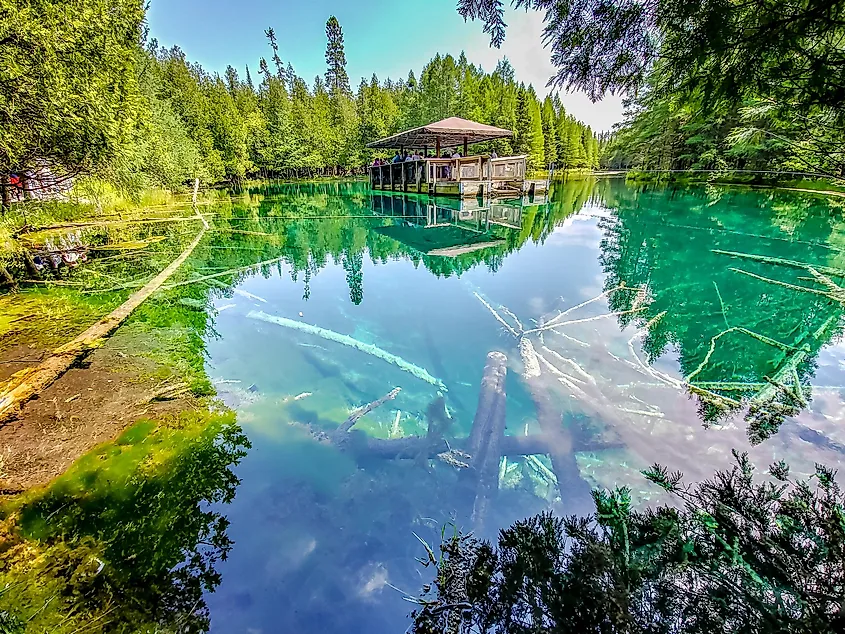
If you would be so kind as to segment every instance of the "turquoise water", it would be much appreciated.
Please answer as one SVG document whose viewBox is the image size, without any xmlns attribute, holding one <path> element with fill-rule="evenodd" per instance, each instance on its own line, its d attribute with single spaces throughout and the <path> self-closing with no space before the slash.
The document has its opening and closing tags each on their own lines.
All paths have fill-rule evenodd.
<svg viewBox="0 0 845 634">
<path fill-rule="evenodd" d="M 213 507 L 228 519 L 233 549 L 217 567 L 222 582 L 205 596 L 213 632 L 402 632 L 412 608 L 402 594 L 415 595 L 432 575 L 413 560 L 424 553 L 415 533 L 433 545 L 450 523 L 490 536 L 509 522 L 549 507 L 561 513 L 590 512 L 589 488 L 629 485 L 638 504 L 662 500 L 638 472 L 655 461 L 700 480 L 729 465 L 731 448 L 747 451 L 761 468 L 777 457 L 790 461 L 796 474 L 811 473 L 815 461 L 838 467 L 845 450 L 842 409 L 845 353 L 840 344 L 843 307 L 833 296 L 845 273 L 845 226 L 841 201 L 805 193 L 695 187 L 681 190 L 630 186 L 617 179 L 558 183 L 551 200 L 513 201 L 492 206 L 393 194 L 371 195 L 362 183 L 268 186 L 238 193 L 218 220 L 238 229 L 217 245 L 240 247 L 244 264 L 260 261 L 269 242 L 281 258 L 213 293 L 212 323 L 205 331 L 206 369 L 222 400 L 234 410 L 253 447 L 234 471 L 241 481 L 233 502 Z M 485 516 L 471 517 L 477 494 L 471 471 L 427 454 L 389 460 L 362 449 L 368 438 L 398 439 L 425 435 L 430 421 L 455 448 L 470 433 L 487 355 L 494 350 L 507 355 L 506 435 L 536 437 L 544 430 L 539 411 L 559 429 L 547 453 L 506 456 Z M 324 438 L 356 408 L 396 388 L 402 392 L 355 424 L 354 441 L 343 452 Z"/>
</svg>

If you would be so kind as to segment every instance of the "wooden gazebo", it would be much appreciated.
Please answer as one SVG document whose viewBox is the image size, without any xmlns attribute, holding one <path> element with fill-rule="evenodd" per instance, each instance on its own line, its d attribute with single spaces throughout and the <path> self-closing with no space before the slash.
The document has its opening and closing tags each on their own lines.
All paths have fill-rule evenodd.
<svg viewBox="0 0 845 634">
<path fill-rule="evenodd" d="M 469 145 L 513 136 L 511 131 L 456 117 L 451 117 L 440 121 L 402 132 L 368 144 L 372 148 L 400 150 L 400 154 L 419 152 L 423 158 L 387 162 L 369 167 L 371 189 L 466 197 L 521 195 L 529 190 L 539 192 L 546 185 L 526 181 L 526 156 L 493 157 L 489 155 L 469 155 Z M 441 149 L 464 152 L 460 155 L 449 153 L 448 157 L 441 156 Z"/>
</svg>

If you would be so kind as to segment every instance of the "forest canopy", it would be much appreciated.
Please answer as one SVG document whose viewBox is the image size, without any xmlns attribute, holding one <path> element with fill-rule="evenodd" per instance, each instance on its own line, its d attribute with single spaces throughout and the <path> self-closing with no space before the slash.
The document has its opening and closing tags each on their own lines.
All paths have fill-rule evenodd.
<svg viewBox="0 0 845 634">
<path fill-rule="evenodd" d="M 326 23 L 326 73 L 310 82 L 285 61 L 272 27 L 256 37 L 266 37 L 268 56 L 240 70 L 230 65 L 221 76 L 190 61 L 179 47 L 163 48 L 147 33 L 144 4 L 135 0 L 82 0 L 72 5 L 51 1 L 32 4 L 14 0 L 0 0 L 0 85 L 12 87 L 0 93 L 0 175 L 5 193 L 11 175 L 24 175 L 45 162 L 64 173 L 96 175 L 129 192 L 149 187 L 175 188 L 197 177 L 210 183 L 262 175 L 311 176 L 317 174 L 346 174 L 372 161 L 377 154 L 365 148 L 367 142 L 453 115 L 514 130 L 514 139 L 501 140 L 480 149 L 528 155 L 529 166 L 536 170 L 554 162 L 573 169 L 598 167 L 600 149 L 594 132 L 566 112 L 557 95 L 540 99 L 532 86 L 519 82 L 506 58 L 491 73 L 469 62 L 465 55 L 436 54 L 416 75 L 412 70 L 406 78 L 381 80 L 374 74 L 353 88 L 348 75 L 342 24 L 332 15 Z"/>
<path fill-rule="evenodd" d="M 835 177 L 845 174 L 845 1 L 803 0 L 794 3 L 774 0 L 697 0 L 689 3 L 670 0 L 512 0 L 512 6 L 544 13 L 544 41 L 558 70 L 549 83 L 557 87 L 585 90 L 595 101 L 610 93 L 627 97 L 626 119 L 604 157 L 604 166 L 646 169 L 721 169 L 799 171 Z M 506 35 L 504 4 L 499 0 L 458 0 L 458 10 L 462 17 L 481 20 L 495 47 L 501 45 Z"/>
</svg>

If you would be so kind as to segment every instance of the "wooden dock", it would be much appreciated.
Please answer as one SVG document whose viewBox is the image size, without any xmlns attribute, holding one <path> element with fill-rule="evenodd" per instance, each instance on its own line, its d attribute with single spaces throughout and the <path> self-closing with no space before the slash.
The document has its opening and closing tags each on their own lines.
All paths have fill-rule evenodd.
<svg viewBox="0 0 845 634">
<path fill-rule="evenodd" d="M 370 186 L 373 190 L 423 194 L 464 198 L 513 198 L 544 193 L 547 189 L 547 181 L 525 180 L 526 167 L 525 156 L 494 158 L 479 155 L 452 159 L 440 158 L 425 158 L 369 167 Z"/>
<path fill-rule="evenodd" d="M 375 164 L 369 167 L 370 186 L 374 190 L 413 193 L 464 198 L 516 198 L 524 196 L 545 193 L 548 188 L 547 181 L 526 181 L 526 155 L 500 157 L 481 154 L 469 155 L 469 145 L 513 137 L 512 131 L 456 117 L 450 118 L 401 132 L 368 144 L 372 149 L 399 149 L 401 155 L 421 156 L 425 158 Z M 434 149 L 434 156 L 430 156 L 430 149 Z M 446 151 L 441 156 L 441 147 Z"/>
</svg>

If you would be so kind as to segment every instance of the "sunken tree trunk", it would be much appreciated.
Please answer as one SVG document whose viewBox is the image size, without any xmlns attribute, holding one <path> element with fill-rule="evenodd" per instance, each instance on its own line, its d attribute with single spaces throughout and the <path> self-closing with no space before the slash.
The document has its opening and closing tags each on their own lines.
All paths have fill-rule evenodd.
<svg viewBox="0 0 845 634">
<path fill-rule="evenodd" d="M 483 527 L 490 503 L 498 491 L 499 466 L 502 453 L 505 425 L 507 357 L 499 352 L 492 352 L 488 354 L 480 391 L 478 405 L 466 449 L 470 456 L 470 469 L 465 473 L 464 478 L 472 478 L 475 494 L 471 517 L 472 524 L 479 530 Z"/>
<path fill-rule="evenodd" d="M 551 460 L 562 502 L 569 510 L 576 510 L 571 508 L 585 503 L 589 506 L 590 496 L 590 488 L 581 476 L 575 457 L 575 450 L 571 428 L 564 423 L 563 409 L 552 400 L 550 390 L 540 377 L 531 377 L 526 382 L 536 409 L 538 424 L 545 442 L 547 452 Z"/>
</svg>

